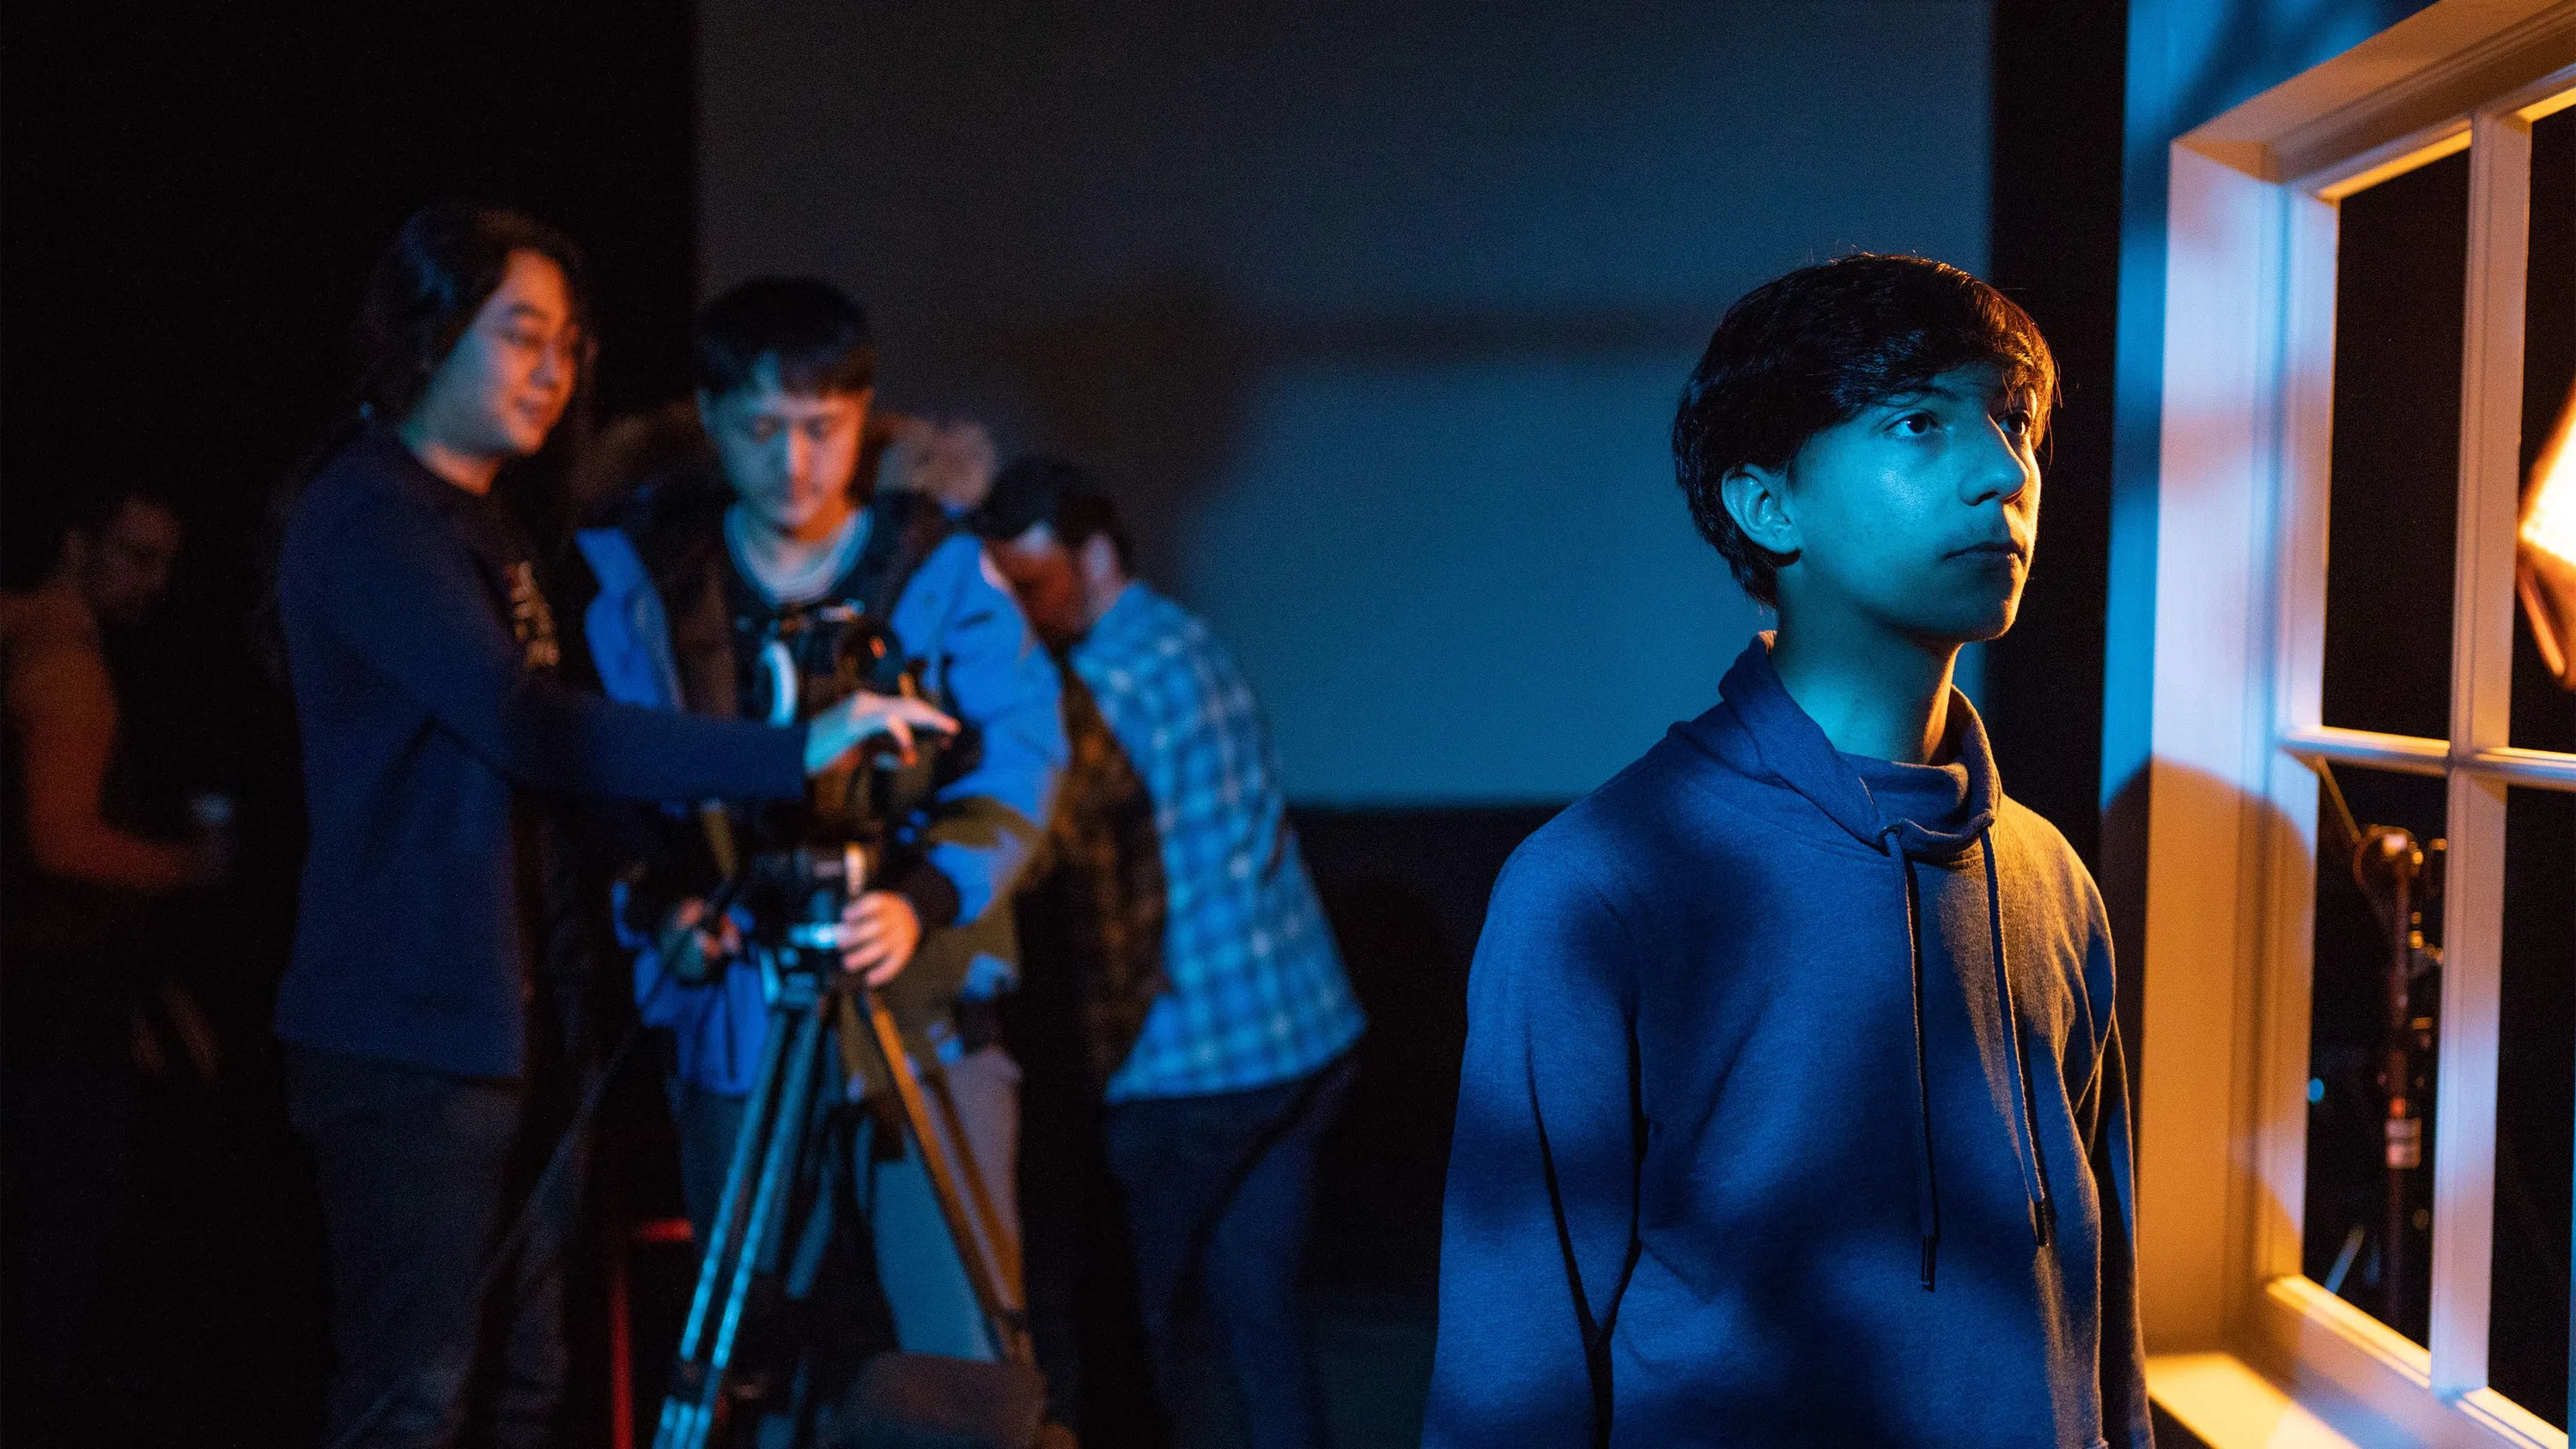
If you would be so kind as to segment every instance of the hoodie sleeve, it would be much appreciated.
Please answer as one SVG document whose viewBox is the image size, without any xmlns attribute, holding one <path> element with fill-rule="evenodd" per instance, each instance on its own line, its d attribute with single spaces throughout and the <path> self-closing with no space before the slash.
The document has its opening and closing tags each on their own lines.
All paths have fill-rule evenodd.
<svg viewBox="0 0 2576 1449">
<path fill-rule="evenodd" d="M 2097 1192 L 2101 1215 L 2099 1363 L 2102 1432 L 2111 1443 L 2133 1449 L 2153 1449 L 2137 1283 L 2133 1144 L 2127 1070 L 2115 1012 L 2110 1017 L 2091 1090 L 2078 1115 L 2089 1130 L 2088 1164 Z M 2098 926 L 2091 953 L 2097 960 L 2088 973 L 2088 992 L 2104 1004 L 2113 1001 L 2107 930 Z"/>
<path fill-rule="evenodd" d="M 1634 1259 L 1638 1128 L 1630 967 L 1634 953 L 1621 920 L 1579 869 L 1535 841 L 1518 852 L 1496 886 L 1469 984 L 1469 1027 L 1444 1209 L 1438 1334 L 1423 1443 L 1426 1449 L 1475 1449 L 1506 1444 L 1537 1449 L 1605 1443 L 1610 1429 L 1610 1330 Z"/>
<path fill-rule="evenodd" d="M 981 734 L 981 754 L 972 768 L 940 790 L 921 838 L 927 863 L 954 888 L 953 920 L 973 921 L 1009 892 L 1036 847 L 1068 749 L 1062 724 L 1058 669 L 1037 639 L 1012 595 L 969 536 L 945 543 L 896 608 L 897 633 L 907 640 L 934 634 L 940 657 L 940 688 L 960 716 Z M 916 623 L 910 611 L 917 598 L 944 611 L 933 629 Z"/>
<path fill-rule="evenodd" d="M 495 611 L 464 542 L 447 522 L 415 504 L 395 502 L 349 510 L 327 545 L 321 568 L 331 625 L 363 657 L 496 771 L 524 788 L 617 799 L 797 798 L 804 790 L 803 732 L 616 704 L 525 666 L 521 650 Z"/>
</svg>

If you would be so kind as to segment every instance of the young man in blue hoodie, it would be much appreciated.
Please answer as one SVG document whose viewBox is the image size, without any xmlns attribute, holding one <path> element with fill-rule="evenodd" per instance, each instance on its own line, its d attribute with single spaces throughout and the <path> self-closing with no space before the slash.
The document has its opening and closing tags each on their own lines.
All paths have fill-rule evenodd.
<svg viewBox="0 0 2576 1449">
<path fill-rule="evenodd" d="M 1958 648 L 2011 627 L 2032 555 L 2054 360 L 2026 313 L 1971 275 L 1915 257 L 1856 255 L 1777 278 L 1731 307 L 1684 392 L 1673 438 L 1693 520 L 1779 627 L 1754 639 L 1721 682 L 1722 700 L 1531 837 L 1499 879 L 1470 980 L 1470 1026 L 1445 1208 L 1440 1325 L 1426 1446 L 1877 1445 L 2147 1449 L 2152 1444 L 2136 1310 L 2130 1139 L 2106 920 L 2094 882 L 2055 828 L 2003 795 L 1979 718 L 1950 682 Z"/>
</svg>

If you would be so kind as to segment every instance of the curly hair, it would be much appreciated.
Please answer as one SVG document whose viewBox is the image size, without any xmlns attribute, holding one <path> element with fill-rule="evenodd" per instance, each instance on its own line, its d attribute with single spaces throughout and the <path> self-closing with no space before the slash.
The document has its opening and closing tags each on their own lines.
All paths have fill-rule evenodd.
<svg viewBox="0 0 2576 1449">
<path fill-rule="evenodd" d="M 1672 432 L 1677 478 L 1698 531 L 1726 559 L 1739 585 L 1759 604 L 1776 606 L 1776 569 L 1785 560 L 1747 539 L 1722 501 L 1723 480 L 1740 467 L 1785 469 L 1808 440 L 1876 403 L 1922 386 L 1943 373 L 1965 365 L 1994 364 L 2008 389 L 2032 399 L 2032 444 L 2042 439 L 2059 390 L 2055 360 L 2032 318 L 1995 288 L 1959 268 L 1917 256 L 1857 253 L 1788 273 L 1748 292 L 1727 310 L 1682 394 Z"/>
</svg>

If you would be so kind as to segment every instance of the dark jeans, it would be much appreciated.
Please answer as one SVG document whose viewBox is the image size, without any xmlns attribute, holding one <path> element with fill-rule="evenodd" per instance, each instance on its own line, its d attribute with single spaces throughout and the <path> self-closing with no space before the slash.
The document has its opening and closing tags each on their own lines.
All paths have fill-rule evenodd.
<svg viewBox="0 0 2576 1449">
<path fill-rule="evenodd" d="M 1349 1087 L 1356 1059 L 1348 1054 L 1305 1078 L 1244 1092 L 1117 1103 L 1107 1109 L 1105 1130 L 1108 1159 L 1124 1189 L 1144 1322 L 1166 1408 L 1184 1365 L 1177 1330 L 1184 1293 L 1200 1287 L 1221 1332 L 1253 1449 L 1315 1449 L 1326 1441 L 1320 1384 L 1315 1373 L 1299 1283 L 1312 1204 L 1317 1148 Z"/>
<path fill-rule="evenodd" d="M 502 1449 L 551 1443 L 567 1370 L 561 1322 L 566 1250 L 576 1226 L 582 1168 L 578 1153 L 537 1206 L 535 1228 L 478 1313 L 473 1295 L 487 1258 L 534 1184 L 564 1120 L 565 1085 L 541 1076 L 535 1089 L 521 1082 L 473 1079 L 332 1052 L 290 1047 L 287 1054 L 289 1110 L 315 1155 L 327 1237 L 334 1367 L 328 1391 L 325 1444 L 337 1444 L 364 1416 L 375 1416 L 357 1445 L 442 1446 L 457 1440 L 470 1415 L 489 1418 L 491 1443 Z"/>
</svg>

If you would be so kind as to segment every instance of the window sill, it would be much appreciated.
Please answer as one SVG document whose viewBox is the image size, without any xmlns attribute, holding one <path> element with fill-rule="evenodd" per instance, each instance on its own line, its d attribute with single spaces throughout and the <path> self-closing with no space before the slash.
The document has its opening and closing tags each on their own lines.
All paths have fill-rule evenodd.
<svg viewBox="0 0 2576 1449">
<path fill-rule="evenodd" d="M 2213 1352 L 2156 1355 L 2146 1365 L 2151 1396 L 2173 1419 L 2214 1449 L 2376 1449 L 2427 1444 L 2462 1449 L 2568 1449 L 2569 1437 L 2490 1389 L 2446 1397 L 2432 1391 L 2426 1352 L 2303 1278 L 2292 1276 L 2269 1283 L 2256 1298 L 2244 1343 L 2249 1358 Z"/>
<path fill-rule="evenodd" d="M 2151 1396 L 2179 1424 L 2212 1449 L 2362 1449 L 2359 1445 L 2298 1404 L 2286 1391 L 2232 1355 L 2212 1352 L 2150 1356 L 2145 1367 Z"/>
</svg>

